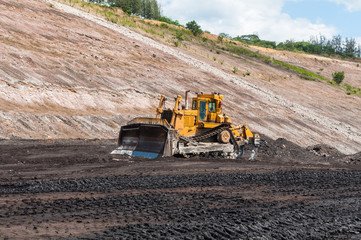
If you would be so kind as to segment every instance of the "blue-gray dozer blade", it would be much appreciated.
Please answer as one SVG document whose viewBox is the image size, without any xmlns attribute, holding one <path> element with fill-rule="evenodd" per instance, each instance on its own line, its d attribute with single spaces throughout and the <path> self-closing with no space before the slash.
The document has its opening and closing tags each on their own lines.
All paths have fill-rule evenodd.
<svg viewBox="0 0 361 240">
<path fill-rule="evenodd" d="M 113 154 L 124 154 L 132 156 L 138 156 L 153 159 L 163 156 L 164 147 L 167 139 L 168 133 L 168 129 L 161 125 L 156 125 L 139 123 L 139 124 L 126 125 L 122 127 L 120 132 L 118 144 L 119 146 L 115 151 L 114 149 Z"/>
<path fill-rule="evenodd" d="M 132 156 L 136 156 L 152 159 L 154 159 L 160 156 L 158 155 L 160 154 L 156 153 L 144 152 L 138 151 L 133 151 Z"/>
</svg>

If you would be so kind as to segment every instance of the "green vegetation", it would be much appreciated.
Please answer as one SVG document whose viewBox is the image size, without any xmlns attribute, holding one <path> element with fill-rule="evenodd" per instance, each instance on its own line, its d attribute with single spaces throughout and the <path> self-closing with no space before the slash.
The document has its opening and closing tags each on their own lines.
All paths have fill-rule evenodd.
<svg viewBox="0 0 361 240">
<path fill-rule="evenodd" d="M 184 40 L 183 36 L 183 32 L 179 30 L 180 31 L 176 31 L 175 35 L 174 33 L 175 38 L 179 40 L 179 41 L 183 41 Z"/>
<path fill-rule="evenodd" d="M 220 33 L 219 36 L 220 37 L 222 37 L 222 39 L 227 38 L 228 39 L 232 39 L 232 37 L 228 34 L 224 33 Z"/>
<path fill-rule="evenodd" d="M 333 80 L 335 83 L 339 85 L 343 81 L 345 76 L 344 77 L 344 73 L 343 71 L 341 72 L 335 72 L 331 75 L 333 76 Z"/>
<path fill-rule="evenodd" d="M 292 71 L 299 74 L 302 78 L 308 80 L 312 80 L 314 81 L 318 79 L 330 82 L 329 80 L 319 75 L 301 68 L 285 63 L 284 62 L 273 59 L 272 62 L 284 68 Z"/>
<path fill-rule="evenodd" d="M 308 53 L 328 56 L 333 55 L 337 55 L 343 57 L 349 57 L 353 58 L 357 57 L 361 57 L 361 45 L 357 45 L 355 38 L 345 38 L 344 41 L 340 35 L 335 36 L 331 39 L 327 39 L 324 35 L 316 36 L 311 37 L 309 41 L 304 41 L 296 42 L 292 40 L 288 40 L 284 42 L 276 43 L 275 41 L 271 41 L 261 40 L 256 34 L 246 35 L 238 36 L 232 39 L 246 44 L 275 49 Z"/>
<path fill-rule="evenodd" d="M 256 34 L 252 34 L 250 35 L 246 35 L 238 36 L 234 38 L 233 39 L 233 40 L 245 43 L 252 45 L 260 46 L 262 47 L 271 48 L 275 49 L 277 46 L 276 42 L 270 41 L 261 40 Z"/>
<path fill-rule="evenodd" d="M 345 90 L 347 95 L 357 95 L 361 96 L 361 89 L 359 88 L 354 87 L 348 84 L 344 84 L 340 87 Z"/>
<path fill-rule="evenodd" d="M 173 20 L 169 18 L 164 16 L 160 16 L 159 21 L 160 21 L 170 24 L 177 26 L 182 26 L 178 21 L 178 20 L 173 21 Z"/>
<path fill-rule="evenodd" d="M 236 67 L 234 67 L 232 71 L 235 75 L 238 71 L 238 68 Z"/>
<path fill-rule="evenodd" d="M 267 63 L 269 63 L 271 62 L 270 57 L 263 55 L 258 52 L 255 52 L 247 48 L 227 42 L 224 43 L 225 49 L 225 50 L 240 56 L 243 55 L 253 58 L 261 60 Z"/>
<path fill-rule="evenodd" d="M 122 9 L 124 13 L 137 15 L 143 17 L 147 19 L 152 19 L 159 20 L 161 16 L 160 11 L 159 3 L 155 0 L 89 0 L 89 2 L 90 2 L 102 5 L 106 5 L 112 7 L 118 7 Z"/>
<path fill-rule="evenodd" d="M 187 29 L 191 30 L 194 35 L 194 36 L 198 36 L 202 33 L 203 33 L 202 29 L 201 28 L 196 22 L 196 21 L 193 20 L 193 21 L 187 23 L 186 26 Z"/>
</svg>

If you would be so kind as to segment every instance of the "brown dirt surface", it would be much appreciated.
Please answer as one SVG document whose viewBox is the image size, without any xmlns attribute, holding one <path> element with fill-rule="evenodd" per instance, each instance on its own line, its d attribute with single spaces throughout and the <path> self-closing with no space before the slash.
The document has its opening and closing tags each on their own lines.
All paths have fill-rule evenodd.
<svg viewBox="0 0 361 240">
<path fill-rule="evenodd" d="M 219 92 L 225 94 L 224 108 L 235 124 L 247 124 L 251 129 L 273 139 L 284 138 L 304 147 L 323 143 L 330 146 L 347 155 L 361 151 L 361 118 L 354 117 L 361 115 L 361 98 L 357 96 L 347 96 L 344 91 L 321 82 L 305 81 L 296 74 L 249 57 L 232 55 L 221 49 L 217 49 L 210 43 L 184 40 L 178 48 L 174 46 L 175 37 L 171 34 L 163 34 L 158 28 L 158 34 L 153 34 L 140 28 L 131 29 L 105 21 L 98 16 L 60 5 L 70 1 L 34 0 L 21 0 L 17 1 L 0 1 L 0 138 L 9 139 L 21 139 L 116 138 L 121 125 L 138 116 L 154 116 L 160 94 L 165 94 L 170 100 L 166 107 L 173 106 L 173 97 L 189 89 L 193 92 Z M 336 70 L 345 71 L 346 77 L 345 82 L 360 87 L 360 69 L 355 63 L 315 56 L 285 52 L 264 52 L 265 54 L 294 65 L 317 72 L 326 77 Z M 240 70 L 235 74 L 231 72 L 235 66 Z M 252 50 L 263 52 L 262 48 Z"/>
<path fill-rule="evenodd" d="M 208 43 L 184 40 L 179 47 L 174 47 L 174 35 L 153 34 L 141 28 L 132 29 L 110 23 L 99 17 L 59 3 L 70 2 L 63 0 L 28 0 L 8 1 L 0 0 L 0 234 L 0 239 L 336 239 L 361 239 L 361 156 L 359 152 L 361 148 L 361 119 L 360 96 L 346 96 L 343 91 L 321 82 L 304 81 L 296 74 L 249 57 L 233 55 Z M 243 159 L 169 158 L 151 160 L 126 157 L 114 158 L 108 154 L 116 147 L 116 140 L 103 140 L 117 137 L 121 125 L 136 116 L 153 116 L 160 95 L 165 94 L 170 100 L 167 106 L 173 106 L 172 97 L 189 89 L 193 92 L 219 92 L 225 95 L 224 108 L 236 124 L 246 123 L 254 131 L 260 132 L 263 139 L 255 161 L 248 161 L 249 148 Z M 347 83 L 360 87 L 360 69 L 353 62 L 308 55 L 250 48 L 285 62 L 317 72 L 328 78 L 333 71 L 345 70 Z M 235 66 L 240 72 L 231 73 Z"/>
<path fill-rule="evenodd" d="M 256 160 L 248 161 L 246 157 L 241 159 L 169 158 L 151 160 L 125 157 L 115 160 L 108 154 L 115 146 L 115 140 L 0 140 L 0 236 L 4 239 L 183 239 L 244 239 L 261 237 L 265 239 L 336 239 L 358 239 L 361 235 L 360 195 L 361 191 L 361 159 L 359 154 L 351 157 L 356 161 L 345 161 L 345 156 L 337 152 L 324 156 L 317 155 L 306 149 L 282 139 L 275 140 L 263 139 Z"/>
</svg>

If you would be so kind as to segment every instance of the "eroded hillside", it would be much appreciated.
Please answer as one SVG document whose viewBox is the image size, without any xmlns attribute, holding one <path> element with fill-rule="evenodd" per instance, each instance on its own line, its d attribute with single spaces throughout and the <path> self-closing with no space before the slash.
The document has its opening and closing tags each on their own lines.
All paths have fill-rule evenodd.
<svg viewBox="0 0 361 240">
<path fill-rule="evenodd" d="M 49 0 L 45 1 L 39 0 L 34 1 L 22 0 L 9 2 L 0 0 L 0 115 L 1 121 L 0 138 L 116 138 L 120 125 L 136 116 L 153 115 L 160 94 L 164 94 L 170 98 L 189 89 L 195 92 L 220 92 L 225 95 L 224 108 L 236 124 L 247 123 L 252 129 L 273 138 L 283 137 L 303 146 L 319 143 L 326 143 L 345 153 L 353 153 L 361 150 L 361 118 L 360 96 L 346 95 L 344 91 L 320 81 L 307 81 L 301 78 L 295 73 L 247 56 L 237 56 L 226 51 L 210 51 L 210 46 L 194 41 L 184 41 L 176 48 L 168 36 L 153 35 L 141 29 L 129 29 L 104 20 L 89 13 Z M 253 49 L 275 58 L 312 71 L 329 78 L 333 71 L 344 70 L 347 77 L 346 81 L 357 87 L 361 87 L 360 70 L 356 63 L 285 52 L 270 52 L 264 49 Z M 237 73 L 232 72 L 236 66 Z"/>
</svg>

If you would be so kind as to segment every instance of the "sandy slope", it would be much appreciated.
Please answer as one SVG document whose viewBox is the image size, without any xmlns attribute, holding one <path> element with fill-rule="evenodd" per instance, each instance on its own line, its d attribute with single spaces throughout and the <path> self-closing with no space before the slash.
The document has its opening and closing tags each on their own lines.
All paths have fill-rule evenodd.
<svg viewBox="0 0 361 240">
<path fill-rule="evenodd" d="M 188 48 L 174 48 L 161 39 L 152 39 L 128 29 L 105 21 L 97 17 L 51 0 L 41 1 L 32 1 L 22 0 L 15 3 L 9 3 L 0 0 L 0 54 L 0 113 L 1 121 L 0 138 L 66 138 L 70 137 L 101 138 L 115 138 L 120 125 L 131 118 L 140 115 L 152 115 L 159 95 L 164 93 L 170 98 L 188 89 L 206 92 L 222 92 L 227 99 L 224 103 L 227 113 L 231 115 L 236 123 L 247 123 L 253 129 L 274 138 L 284 137 L 303 146 L 322 142 L 333 146 L 345 153 L 352 153 L 361 150 L 361 136 L 360 132 L 361 120 L 361 98 L 347 95 L 342 91 L 322 83 L 302 80 L 293 74 L 261 63 L 232 57 L 222 53 L 215 56 L 225 64 L 213 60 L 209 50 L 194 43 L 188 43 Z M 312 70 L 323 68 L 322 73 L 328 76 L 335 68 L 341 65 L 350 76 L 349 82 L 356 86 L 361 82 L 357 77 L 361 71 L 356 64 L 317 57 L 284 52 L 267 52 L 273 57 Z M 242 72 L 249 71 L 252 75 L 246 77 L 230 72 L 234 65 Z"/>
</svg>

